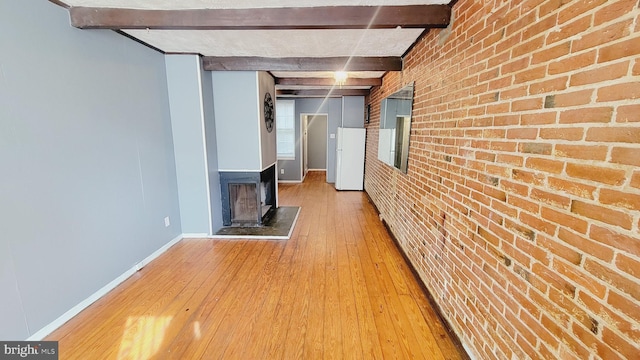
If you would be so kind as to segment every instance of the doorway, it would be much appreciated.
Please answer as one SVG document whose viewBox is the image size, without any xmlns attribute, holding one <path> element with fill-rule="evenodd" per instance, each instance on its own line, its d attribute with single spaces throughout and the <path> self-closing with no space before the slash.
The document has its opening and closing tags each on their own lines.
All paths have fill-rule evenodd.
<svg viewBox="0 0 640 360">
<path fill-rule="evenodd" d="M 302 148 L 303 154 L 302 159 L 303 179 L 308 171 L 318 170 L 327 171 L 327 160 L 328 124 L 328 114 L 301 114 L 302 130 Z"/>
</svg>

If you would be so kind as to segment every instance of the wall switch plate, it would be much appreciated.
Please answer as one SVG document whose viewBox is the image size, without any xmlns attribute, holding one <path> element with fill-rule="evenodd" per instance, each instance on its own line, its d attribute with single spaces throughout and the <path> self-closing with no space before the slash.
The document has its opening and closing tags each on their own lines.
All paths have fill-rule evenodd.
<svg viewBox="0 0 640 360">
<path fill-rule="evenodd" d="M 331 135 L 330 133 L 330 138 L 333 139 L 335 139 L 335 135 L 333 132 Z"/>
<path fill-rule="evenodd" d="M 169 227 L 170 225 L 170 219 L 168 216 L 164 218 L 164 223 L 165 227 Z"/>
<path fill-rule="evenodd" d="M 284 174 L 285 173 L 285 169 L 280 169 L 280 174 Z"/>
</svg>

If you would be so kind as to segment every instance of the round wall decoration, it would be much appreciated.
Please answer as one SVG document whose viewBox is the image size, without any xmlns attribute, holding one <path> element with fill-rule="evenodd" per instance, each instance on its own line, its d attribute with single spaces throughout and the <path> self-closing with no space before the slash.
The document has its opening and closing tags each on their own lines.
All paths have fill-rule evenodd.
<svg viewBox="0 0 640 360">
<path fill-rule="evenodd" d="M 269 92 L 268 91 L 265 95 L 264 102 L 264 118 L 266 126 L 268 132 L 271 133 L 273 129 L 274 119 L 274 104 L 271 96 Z"/>
</svg>

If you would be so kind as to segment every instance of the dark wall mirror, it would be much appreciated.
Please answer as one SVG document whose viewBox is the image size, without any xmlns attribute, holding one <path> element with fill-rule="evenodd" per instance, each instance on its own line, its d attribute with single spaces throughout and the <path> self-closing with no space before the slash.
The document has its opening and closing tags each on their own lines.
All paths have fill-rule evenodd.
<svg viewBox="0 0 640 360">
<path fill-rule="evenodd" d="M 398 169 L 407 174 L 412 105 L 414 89 L 413 83 L 406 86 L 382 100 L 381 105 L 381 116 L 379 137 L 378 158 L 383 162 Z"/>
</svg>

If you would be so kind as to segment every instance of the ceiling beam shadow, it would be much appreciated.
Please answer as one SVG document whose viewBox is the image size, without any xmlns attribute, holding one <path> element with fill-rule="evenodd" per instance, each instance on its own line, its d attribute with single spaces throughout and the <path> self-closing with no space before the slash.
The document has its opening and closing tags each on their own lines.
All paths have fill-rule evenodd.
<svg viewBox="0 0 640 360">
<path fill-rule="evenodd" d="M 157 10 L 87 7 L 73 7 L 69 9 L 72 26 L 85 29 L 162 29 L 195 30 L 304 29 L 387 29 L 399 27 L 406 28 L 445 28 L 449 23 L 452 9 L 447 5 L 407 5 L 405 6 L 336 6 L 269 8 L 239 9 L 203 9 Z"/>
<path fill-rule="evenodd" d="M 320 58 L 302 57 L 273 58 L 257 57 L 218 57 L 204 56 L 202 59 L 204 70 L 215 71 L 329 71 L 398 71 L 402 70 L 402 59 L 399 57 L 324 57 Z"/>
</svg>

